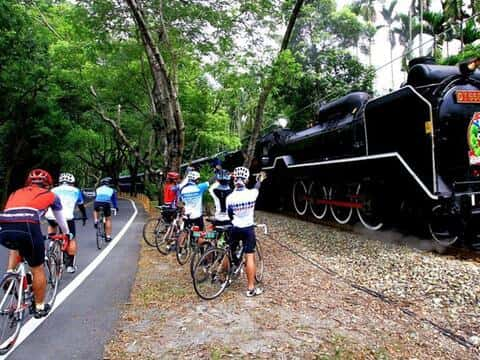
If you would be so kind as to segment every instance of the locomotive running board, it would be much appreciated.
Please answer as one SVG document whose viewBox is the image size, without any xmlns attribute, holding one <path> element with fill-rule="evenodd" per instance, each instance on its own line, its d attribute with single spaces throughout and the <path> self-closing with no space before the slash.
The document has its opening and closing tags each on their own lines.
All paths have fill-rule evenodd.
<svg viewBox="0 0 480 360">
<path fill-rule="evenodd" d="M 291 169 L 296 168 L 319 166 L 333 164 L 348 163 L 352 162 L 374 160 L 378 159 L 393 158 L 397 158 L 403 166 L 411 176 L 419 185 L 428 197 L 434 200 L 438 200 L 440 198 L 437 195 L 433 194 L 412 169 L 402 157 L 398 152 L 394 152 L 392 153 L 387 153 L 375 155 L 360 156 L 358 157 L 324 161 L 308 163 L 298 164 L 294 164 L 294 159 L 290 156 L 282 156 L 276 157 L 274 161 L 272 166 L 267 167 L 263 167 L 262 170 L 273 170 L 276 166 L 279 160 L 283 162 L 287 168 Z"/>
</svg>

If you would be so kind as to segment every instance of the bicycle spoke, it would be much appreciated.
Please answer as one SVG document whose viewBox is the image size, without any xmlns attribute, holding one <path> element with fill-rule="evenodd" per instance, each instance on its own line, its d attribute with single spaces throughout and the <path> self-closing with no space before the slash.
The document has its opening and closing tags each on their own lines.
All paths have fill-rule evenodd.
<svg viewBox="0 0 480 360">
<path fill-rule="evenodd" d="M 22 291 L 19 292 L 19 279 L 17 275 L 12 275 L 3 279 L 3 280 L 0 284 L 0 290 L 3 294 L 2 300 L 0 302 L 0 354 L 5 354 L 14 344 L 20 330 L 23 312 L 22 307 L 23 305 L 22 300 Z"/>
</svg>

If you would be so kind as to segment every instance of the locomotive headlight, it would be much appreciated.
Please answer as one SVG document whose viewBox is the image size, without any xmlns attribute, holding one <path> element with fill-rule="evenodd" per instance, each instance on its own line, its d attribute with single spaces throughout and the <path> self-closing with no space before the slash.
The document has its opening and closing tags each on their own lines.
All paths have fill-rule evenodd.
<svg viewBox="0 0 480 360">
<path fill-rule="evenodd" d="M 473 58 L 475 59 L 470 59 L 466 61 L 459 63 L 459 68 L 462 75 L 467 76 L 473 73 L 476 69 L 480 67 L 480 58 Z"/>
</svg>

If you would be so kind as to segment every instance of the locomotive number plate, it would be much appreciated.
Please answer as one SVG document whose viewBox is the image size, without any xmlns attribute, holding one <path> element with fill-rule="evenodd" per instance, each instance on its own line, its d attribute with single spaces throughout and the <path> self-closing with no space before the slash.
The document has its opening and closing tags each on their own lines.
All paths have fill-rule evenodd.
<svg viewBox="0 0 480 360">
<path fill-rule="evenodd" d="M 464 104 L 476 104 L 480 103 L 480 91 L 474 90 L 459 90 L 455 92 L 456 98 L 457 103 Z"/>
</svg>

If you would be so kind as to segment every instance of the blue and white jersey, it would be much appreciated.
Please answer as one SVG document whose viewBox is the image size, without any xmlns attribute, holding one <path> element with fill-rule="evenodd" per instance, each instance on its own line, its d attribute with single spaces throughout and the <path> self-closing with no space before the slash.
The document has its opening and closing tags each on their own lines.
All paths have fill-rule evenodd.
<svg viewBox="0 0 480 360">
<path fill-rule="evenodd" d="M 226 205 L 229 213 L 233 213 L 232 225 L 236 227 L 242 228 L 249 227 L 254 225 L 254 211 L 256 200 L 259 194 L 259 190 L 255 188 L 251 189 L 244 188 L 236 189 L 227 197 L 226 201 Z"/>
<path fill-rule="evenodd" d="M 74 211 L 76 206 L 84 203 L 83 195 L 79 188 L 66 184 L 63 184 L 53 188 L 51 191 L 57 195 L 61 202 L 62 206 L 62 211 L 63 215 L 66 220 L 72 220 L 74 217 Z M 55 217 L 50 207 L 45 215 L 45 217 L 50 220 L 55 220 Z"/>
<path fill-rule="evenodd" d="M 109 203 L 111 204 L 113 208 L 118 208 L 117 203 L 116 191 L 110 187 L 105 185 L 102 185 L 96 189 L 96 196 L 94 201 L 96 202 L 100 202 Z"/>
<path fill-rule="evenodd" d="M 185 203 L 185 214 L 190 216 L 191 219 L 196 219 L 201 217 L 203 212 L 203 193 L 207 190 L 209 186 L 208 182 L 197 184 L 192 183 L 188 184 L 181 189 L 180 196 L 181 200 Z"/>
</svg>

